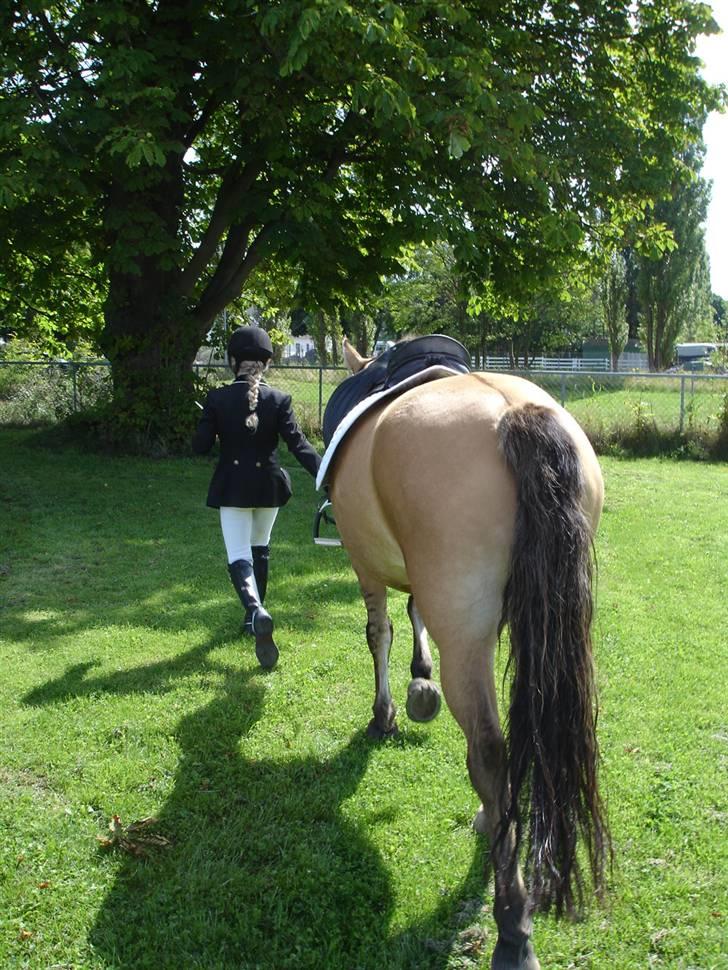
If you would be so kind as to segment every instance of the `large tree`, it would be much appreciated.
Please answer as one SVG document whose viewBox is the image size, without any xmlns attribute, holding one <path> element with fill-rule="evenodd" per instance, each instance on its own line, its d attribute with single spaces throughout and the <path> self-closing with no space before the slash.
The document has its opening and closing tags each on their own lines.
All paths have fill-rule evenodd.
<svg viewBox="0 0 728 970">
<path fill-rule="evenodd" d="M 255 268 L 272 259 L 295 266 L 305 284 L 304 301 L 331 304 L 396 269 L 402 242 L 448 238 L 460 263 L 504 293 L 525 292 L 578 247 L 600 209 L 632 218 L 645 198 L 659 196 L 669 184 L 671 161 L 698 132 L 713 96 L 699 76 L 693 54 L 696 35 L 712 28 L 708 8 L 691 0 L 474 2 L 429 0 L 406 4 L 360 0 L 99 0 L 58 3 L 4 3 L 0 104 L 0 203 L 0 243 L 31 258 L 50 250 L 61 263 L 65 246 L 86 244 L 107 285 L 101 346 L 113 363 L 116 424 L 167 440 L 186 432 L 190 361 L 217 313 L 241 293 Z"/>
</svg>

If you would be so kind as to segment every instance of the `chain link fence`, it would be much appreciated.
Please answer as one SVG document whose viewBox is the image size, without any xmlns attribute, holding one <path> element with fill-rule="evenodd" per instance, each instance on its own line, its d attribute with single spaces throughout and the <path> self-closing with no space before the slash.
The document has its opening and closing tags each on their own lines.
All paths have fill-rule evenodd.
<svg viewBox="0 0 728 970">
<path fill-rule="evenodd" d="M 513 372 L 541 386 L 573 413 L 593 439 L 614 434 L 626 429 L 653 429 L 660 433 L 715 434 L 728 423 L 728 375 L 713 375 L 691 372 L 661 374 L 570 371 L 559 372 L 530 369 Z M 60 421 L 72 413 L 90 408 L 109 399 L 112 390 L 110 367 L 106 361 L 48 362 L 0 360 L 0 424 L 27 425 Z M 266 379 L 268 383 L 290 394 L 299 420 L 308 434 L 320 433 L 325 406 L 334 389 L 348 374 L 346 369 L 298 365 L 270 367 Z M 224 364 L 195 364 L 199 401 L 203 400 L 207 389 L 230 381 L 230 372 Z"/>
</svg>

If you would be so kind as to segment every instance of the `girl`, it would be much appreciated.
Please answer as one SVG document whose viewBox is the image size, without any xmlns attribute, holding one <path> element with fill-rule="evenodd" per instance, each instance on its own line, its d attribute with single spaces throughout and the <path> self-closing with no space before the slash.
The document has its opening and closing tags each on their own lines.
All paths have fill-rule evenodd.
<svg viewBox="0 0 728 970">
<path fill-rule="evenodd" d="M 200 455 L 209 452 L 218 436 L 220 443 L 220 456 L 209 487 L 207 506 L 220 509 L 220 521 L 227 554 L 229 575 L 246 612 L 244 630 L 255 636 L 257 658 L 263 668 L 272 668 L 280 654 L 273 639 L 273 620 L 263 605 L 267 587 L 270 537 L 278 511 L 291 497 L 290 475 L 280 466 L 276 449 L 280 437 L 303 467 L 315 478 L 321 459 L 300 429 L 293 413 L 290 396 L 265 384 L 261 379 L 272 357 L 273 349 L 269 336 L 261 327 L 245 326 L 234 331 L 227 346 L 228 361 L 235 376 L 233 383 L 209 391 L 192 444 L 193 450 Z"/>
</svg>

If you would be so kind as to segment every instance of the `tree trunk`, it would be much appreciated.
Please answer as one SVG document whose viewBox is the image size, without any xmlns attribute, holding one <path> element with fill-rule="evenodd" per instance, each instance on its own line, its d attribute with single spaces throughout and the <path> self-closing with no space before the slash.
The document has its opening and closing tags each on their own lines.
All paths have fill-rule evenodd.
<svg viewBox="0 0 728 970">
<path fill-rule="evenodd" d="M 320 366 L 324 367 L 328 367 L 328 352 L 326 340 L 327 330 L 326 319 L 322 311 L 317 310 L 311 313 L 311 336 L 313 340 Z"/>
<path fill-rule="evenodd" d="M 199 413 L 195 405 L 195 377 L 192 366 L 201 341 L 198 324 L 190 315 L 172 314 L 159 307 L 152 317 L 149 309 L 137 304 L 127 308 L 133 319 L 121 320 L 118 314 L 107 318 L 105 340 L 111 365 L 114 390 L 110 435 L 116 442 L 147 453 L 162 455 L 186 450 Z"/>
<path fill-rule="evenodd" d="M 106 213 L 109 290 L 104 312 L 105 324 L 100 343 L 111 364 L 114 392 L 106 429 L 107 437 L 117 444 L 157 455 L 186 449 L 199 412 L 195 407 L 194 357 L 212 321 L 201 319 L 180 291 L 181 270 L 173 256 L 178 236 L 183 193 L 181 158 L 169 155 L 165 166 L 141 188 L 127 186 L 125 172 L 108 191 Z M 144 225 L 148 235 L 139 238 L 139 225 Z"/>
</svg>

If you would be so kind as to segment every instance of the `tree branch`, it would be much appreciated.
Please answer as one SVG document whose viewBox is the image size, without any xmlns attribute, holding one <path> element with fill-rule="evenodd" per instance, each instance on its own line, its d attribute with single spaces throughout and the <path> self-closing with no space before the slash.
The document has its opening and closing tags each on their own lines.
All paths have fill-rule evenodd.
<svg viewBox="0 0 728 970">
<path fill-rule="evenodd" d="M 197 118 L 192 120 L 184 134 L 182 140 L 186 148 L 190 148 L 191 146 L 204 129 L 216 110 L 224 103 L 224 95 L 219 93 L 210 97 Z"/>
<path fill-rule="evenodd" d="M 198 246 L 180 275 L 179 292 L 184 296 L 190 295 L 201 275 L 213 257 L 221 239 L 229 226 L 236 210 L 246 193 L 254 183 L 263 166 L 262 158 L 246 165 L 240 173 L 234 165 L 230 167 L 223 178 L 209 223 Z"/>
<path fill-rule="evenodd" d="M 243 285 L 254 269 L 265 256 L 268 243 L 281 224 L 281 220 L 276 220 L 262 227 L 234 271 L 228 273 L 225 279 L 221 279 L 217 273 L 203 293 L 198 305 L 192 313 L 195 318 L 206 324 L 210 321 L 233 300 L 240 295 Z M 234 227 L 241 230 L 244 227 Z"/>
</svg>

